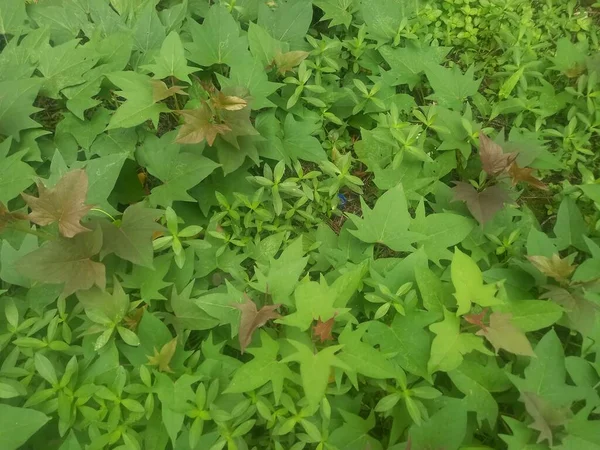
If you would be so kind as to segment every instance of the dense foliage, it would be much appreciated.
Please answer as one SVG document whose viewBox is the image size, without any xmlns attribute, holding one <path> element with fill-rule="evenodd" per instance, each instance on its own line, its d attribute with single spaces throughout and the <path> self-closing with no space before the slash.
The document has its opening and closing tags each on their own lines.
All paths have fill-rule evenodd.
<svg viewBox="0 0 600 450">
<path fill-rule="evenodd" d="M 244 450 L 248 449 L 391 450 L 589 450 L 600 449 L 600 109 L 600 58 L 595 5 L 571 0 L 1 0 L 0 17 L 0 447 L 4 449 Z"/>
</svg>

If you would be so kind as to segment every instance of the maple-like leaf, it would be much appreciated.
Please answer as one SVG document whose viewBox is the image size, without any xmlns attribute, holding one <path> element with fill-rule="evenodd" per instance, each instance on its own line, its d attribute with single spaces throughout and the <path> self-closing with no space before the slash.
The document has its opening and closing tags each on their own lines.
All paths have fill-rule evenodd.
<svg viewBox="0 0 600 450">
<path fill-rule="evenodd" d="M 149 83 L 151 83 L 153 91 L 153 101 L 158 102 L 162 100 L 177 94 L 184 95 L 188 95 L 184 90 L 183 92 L 184 87 L 176 85 L 169 87 L 161 80 L 153 80 Z"/>
<path fill-rule="evenodd" d="M 512 313 L 499 313 L 495 312 L 490 315 L 490 323 L 475 334 L 485 337 L 492 344 L 496 351 L 503 349 L 514 354 L 526 356 L 535 356 L 531 345 L 524 332 L 517 328 L 511 321 L 512 317 Z"/>
<path fill-rule="evenodd" d="M 92 232 L 79 234 L 72 238 L 60 238 L 48 242 L 38 249 L 26 255 L 17 262 L 16 266 L 20 272 L 34 280 L 45 283 L 56 284 L 64 284 L 63 295 L 67 296 L 79 290 L 85 290 L 91 288 L 94 284 L 104 290 L 106 282 L 105 266 L 98 262 L 92 261 L 91 257 L 99 253 L 102 245 L 102 231 L 98 228 Z"/>
<path fill-rule="evenodd" d="M 217 95 L 212 99 L 214 105 L 216 109 L 231 111 L 237 111 L 243 109 L 247 106 L 247 101 L 242 98 L 238 96 L 230 95 L 225 95 L 224 93 L 219 91 Z"/>
<path fill-rule="evenodd" d="M 160 372 L 166 372 L 173 373 L 173 370 L 169 366 L 177 347 L 177 336 L 170 341 L 162 346 L 160 353 L 155 347 L 153 356 L 147 356 L 148 360 L 148 365 L 153 366 L 157 366 Z"/>
<path fill-rule="evenodd" d="M 241 311 L 239 330 L 239 341 L 241 353 L 244 353 L 245 349 L 251 342 L 254 331 L 266 324 L 268 320 L 280 318 L 282 316 L 274 310 L 281 306 L 280 304 L 270 305 L 265 305 L 259 311 L 253 300 L 246 295 L 246 303 L 234 303 L 233 306 Z"/>
<path fill-rule="evenodd" d="M 553 254 L 551 258 L 544 256 L 527 256 L 527 259 L 541 272 L 545 275 L 553 278 L 560 283 L 564 283 L 568 282 L 568 279 L 575 270 L 576 266 L 570 263 L 567 258 L 562 258 L 557 254 Z"/>
<path fill-rule="evenodd" d="M 277 68 L 277 72 L 282 75 L 291 70 L 295 67 L 299 65 L 309 56 L 309 52 L 301 51 L 290 51 L 283 53 L 277 53 L 274 58 L 274 62 Z"/>
<path fill-rule="evenodd" d="M 184 124 L 179 131 L 176 140 L 177 143 L 186 144 L 192 144 L 199 143 L 205 140 L 209 146 L 212 146 L 218 134 L 222 135 L 231 130 L 229 126 L 225 124 L 214 123 L 214 119 L 213 114 L 208 105 L 202 104 L 199 108 L 191 110 L 181 110 L 177 111 L 184 119 Z"/>
<path fill-rule="evenodd" d="M 106 221 L 100 222 L 104 236 L 102 252 L 102 256 L 112 253 L 137 265 L 152 267 L 153 254 L 152 241 L 153 233 L 165 229 L 155 221 L 163 214 L 160 210 L 147 208 L 141 202 L 128 207 L 123 214 L 122 219 L 114 223 Z"/>
<path fill-rule="evenodd" d="M 539 189 L 544 190 L 548 190 L 548 186 L 540 180 L 532 175 L 533 169 L 529 168 L 523 168 L 519 167 L 517 163 L 513 162 L 508 169 L 508 173 L 511 178 L 513 186 L 520 182 L 523 182 Z"/>
<path fill-rule="evenodd" d="M 328 320 L 324 322 L 319 318 L 316 325 L 312 328 L 313 336 L 319 339 L 321 343 L 322 343 L 328 340 L 334 340 L 332 334 L 332 330 L 334 323 L 334 316 Z"/>
<path fill-rule="evenodd" d="M 540 432 L 537 443 L 547 440 L 551 448 L 553 445 L 553 436 L 552 429 L 566 424 L 568 419 L 573 415 L 568 407 L 557 407 L 551 404 L 535 393 L 522 392 L 520 399 L 525 405 L 527 411 L 534 421 L 529 427 Z"/>
<path fill-rule="evenodd" d="M 488 308 L 484 308 L 480 313 L 476 314 L 467 314 L 462 317 L 468 322 L 479 327 L 480 329 L 484 330 L 488 327 L 484 324 L 484 320 L 486 315 L 488 311 Z"/>
<path fill-rule="evenodd" d="M 0 202 L 0 232 L 8 225 L 16 221 L 21 220 L 27 220 L 27 215 L 20 213 L 10 212 L 2 202 Z"/>
<path fill-rule="evenodd" d="M 38 183 L 39 198 L 25 194 L 21 195 L 32 210 L 28 219 L 37 224 L 43 226 L 58 222 L 59 230 L 64 237 L 72 237 L 80 233 L 90 231 L 89 229 L 81 225 L 80 221 L 93 206 L 84 204 L 88 189 L 88 177 L 85 170 L 81 169 L 66 173 L 58 182 L 54 188 L 47 189 L 42 183 Z"/>
<path fill-rule="evenodd" d="M 455 187 L 452 189 L 454 193 L 453 201 L 464 201 L 474 218 L 482 225 L 491 220 L 498 211 L 502 209 L 505 203 L 509 203 L 511 200 L 506 190 L 497 185 L 489 187 L 479 192 L 470 184 L 462 182 L 455 182 Z"/>
<path fill-rule="evenodd" d="M 501 146 L 493 141 L 484 134 L 480 132 L 479 139 L 480 145 L 479 154 L 481 161 L 483 170 L 490 176 L 495 176 L 507 170 L 514 161 L 517 155 L 514 153 L 504 153 Z"/>
</svg>

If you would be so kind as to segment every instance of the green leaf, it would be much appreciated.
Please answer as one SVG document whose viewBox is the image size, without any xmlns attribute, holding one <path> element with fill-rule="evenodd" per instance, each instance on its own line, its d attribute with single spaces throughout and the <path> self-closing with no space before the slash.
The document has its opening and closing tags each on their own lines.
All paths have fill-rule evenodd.
<svg viewBox="0 0 600 450">
<path fill-rule="evenodd" d="M 153 255 L 152 240 L 152 236 L 154 232 L 162 230 L 164 228 L 156 222 L 158 218 L 162 216 L 162 211 L 148 208 L 142 203 L 138 203 L 128 207 L 119 221 L 116 222 L 100 221 L 104 237 L 103 246 L 101 254 L 103 257 L 108 254 L 113 253 L 120 257 L 137 265 L 148 267 L 152 267 Z"/>
<path fill-rule="evenodd" d="M 452 402 L 432 415 L 429 419 L 420 426 L 411 426 L 410 433 L 413 448 L 418 449 L 434 449 L 457 450 L 460 448 L 467 431 L 467 414 L 465 408 L 460 403 Z"/>
<path fill-rule="evenodd" d="M 283 388 L 283 383 L 285 378 L 290 378 L 292 374 L 288 367 L 277 360 L 277 356 L 279 349 L 278 343 L 274 340 L 265 332 L 261 331 L 261 347 L 246 348 L 247 352 L 252 354 L 254 358 L 236 370 L 232 379 L 224 393 L 227 394 L 242 393 L 258 389 L 271 380 L 275 396 L 275 400 L 278 404 Z"/>
<path fill-rule="evenodd" d="M 152 57 L 159 49 L 165 38 L 165 30 L 159 18 L 156 10 L 154 1 L 146 1 L 143 9 L 137 14 L 135 22 L 132 29 L 133 33 L 133 37 L 134 49 L 140 53 L 139 61 L 142 63 L 148 63 Z"/>
<path fill-rule="evenodd" d="M 172 255 L 166 254 L 154 258 L 154 268 L 135 265 L 131 273 L 120 275 L 123 280 L 123 287 L 140 289 L 140 294 L 143 299 L 148 302 L 151 300 L 165 300 L 164 295 L 160 293 L 161 290 L 171 285 L 171 282 L 165 282 L 164 279 L 170 268 L 172 260 Z"/>
<path fill-rule="evenodd" d="M 254 57 L 260 61 L 264 67 L 266 67 L 271 64 L 277 55 L 289 51 L 289 44 L 275 39 L 262 27 L 251 22 L 250 21 L 248 31 L 248 38 L 250 51 Z"/>
<path fill-rule="evenodd" d="M 74 39 L 57 46 L 49 48 L 40 55 L 39 66 L 39 70 L 45 78 L 44 82 L 40 91 L 41 94 L 51 98 L 58 99 L 60 91 L 64 88 L 80 84 L 84 81 L 83 75 L 95 65 L 99 58 L 91 49 L 86 46 L 80 46 L 80 40 Z"/>
<path fill-rule="evenodd" d="M 89 290 L 77 292 L 77 298 L 85 310 L 86 314 L 99 316 L 99 314 L 115 323 L 121 322 L 129 310 L 130 305 L 129 296 L 125 294 L 119 282 L 115 279 L 114 281 L 112 294 L 104 290 L 95 287 Z"/>
<path fill-rule="evenodd" d="M 95 255 L 99 253 L 102 245 L 102 234 L 99 228 L 91 232 L 81 233 L 72 238 L 59 237 L 58 239 L 50 241 L 38 249 L 26 255 L 18 261 L 17 266 L 19 271 L 34 280 L 45 283 L 56 284 L 63 284 L 63 295 L 67 296 L 79 290 L 88 289 L 95 285 L 103 289 L 106 283 L 105 266 L 90 259 Z"/>
<path fill-rule="evenodd" d="M 19 448 L 28 441 L 28 439 L 47 423 L 50 419 L 47 415 L 35 410 L 26 408 L 19 408 L 3 404 L 0 404 L 0 448 L 7 450 L 15 450 Z"/>
<path fill-rule="evenodd" d="M 31 78 L 12 81 L 4 81 L 0 82 L 0 135 L 11 136 L 19 142 L 19 134 L 22 130 L 41 127 L 40 125 L 32 119 L 29 116 L 41 109 L 31 106 L 33 103 L 43 82 L 42 78 Z"/>
<path fill-rule="evenodd" d="M 11 145 L 12 139 L 10 137 L 0 144 L 0 203 L 5 204 L 16 197 L 34 182 L 35 172 L 30 165 L 21 160 L 25 156 L 25 152 L 18 152 L 8 156 Z"/>
<path fill-rule="evenodd" d="M 415 315 L 410 315 L 404 316 L 396 315 L 390 326 L 388 326 L 381 322 L 375 321 L 369 322 L 368 333 L 368 340 L 371 344 L 379 345 L 382 352 L 386 354 L 393 355 L 392 360 L 405 370 L 417 376 L 430 379 L 427 367 L 431 342 L 430 334 L 425 329 L 421 319 L 417 320 Z"/>
<path fill-rule="evenodd" d="M 312 5 L 309 0 L 283 0 L 279 3 L 277 8 L 271 9 L 265 4 L 260 4 L 258 12 L 258 24 L 267 30 L 273 38 L 286 42 L 289 42 L 292 50 L 303 44 L 305 36 L 311 23 L 313 14 Z"/>
<path fill-rule="evenodd" d="M 348 217 L 353 222 L 357 229 L 348 231 L 363 242 L 383 244 L 395 251 L 413 251 L 412 243 L 422 238 L 421 234 L 408 231 L 411 219 L 407 207 L 406 199 L 402 185 L 400 184 L 386 192 L 378 199 L 373 209 L 370 209 L 361 197 L 361 203 L 363 218 L 349 213 Z"/>
<path fill-rule="evenodd" d="M 524 332 L 529 332 L 539 330 L 550 326 L 560 319 L 563 313 L 563 309 L 555 303 L 549 301 L 535 300 L 513 301 L 506 305 L 499 305 L 493 308 L 497 312 L 510 312 L 512 315 L 512 323 Z"/>
<path fill-rule="evenodd" d="M 556 222 L 554 228 L 554 232 L 557 238 L 557 246 L 560 251 L 572 246 L 584 251 L 588 249 L 584 239 L 587 234 L 587 226 L 580 211 L 572 197 L 566 196 L 561 203 L 558 212 Z"/>
<path fill-rule="evenodd" d="M 332 306 L 335 300 L 335 296 L 329 286 L 322 281 L 321 283 L 310 281 L 299 284 L 295 290 L 294 295 L 294 304 L 296 311 L 284 317 L 278 321 L 283 324 L 297 327 L 303 331 L 308 330 L 314 320 L 327 321 L 335 315 L 336 309 Z"/>
<path fill-rule="evenodd" d="M 428 372 L 432 374 L 437 371 L 449 372 L 459 367 L 463 361 L 463 355 L 471 352 L 475 350 L 485 354 L 491 354 L 485 347 L 481 338 L 470 333 L 460 333 L 460 320 L 458 317 L 444 309 L 444 321 L 430 325 L 430 330 L 436 335 L 432 342 L 431 349 L 431 354 L 428 363 Z"/>
<path fill-rule="evenodd" d="M 186 45 L 189 60 L 202 66 L 210 66 L 214 64 L 226 64 L 232 66 L 240 56 L 247 53 L 248 44 L 246 36 L 240 36 L 240 29 L 238 24 L 224 6 L 215 3 L 209 10 L 202 25 L 192 20 L 187 21 L 188 30 L 192 37 L 192 42 Z"/>
<path fill-rule="evenodd" d="M 575 78 L 585 71 L 588 51 L 588 46 L 587 42 L 583 42 L 573 43 L 568 37 L 563 37 L 556 42 L 556 52 L 555 56 L 550 58 L 554 64 L 554 68 L 570 78 Z"/>
<path fill-rule="evenodd" d="M 343 346 L 337 345 L 328 347 L 316 353 L 304 344 L 290 339 L 289 343 L 298 351 L 280 361 L 284 363 L 295 361 L 300 364 L 300 373 L 305 395 L 310 408 L 316 408 L 324 397 L 331 371 L 331 367 L 334 366 L 350 372 L 353 371 L 335 355 Z"/>
<path fill-rule="evenodd" d="M 314 0 L 313 4 L 322 10 L 324 14 L 320 21 L 330 20 L 329 27 L 334 27 L 338 25 L 343 25 L 348 29 L 352 20 L 352 15 L 357 9 L 357 2 L 354 0 Z"/>
<path fill-rule="evenodd" d="M 155 58 L 155 63 L 142 67 L 154 74 L 153 78 L 158 79 L 163 79 L 172 76 L 180 80 L 192 84 L 189 75 L 195 71 L 195 69 L 188 67 L 183 45 L 178 32 L 172 31 L 166 38 L 162 44 L 160 52 Z"/>
<path fill-rule="evenodd" d="M 37 373 L 48 382 L 52 386 L 58 385 L 58 380 L 55 369 L 49 359 L 39 353 L 36 353 L 34 358 L 35 366 Z"/>
<path fill-rule="evenodd" d="M 107 75 L 108 79 L 114 84 L 123 90 L 116 93 L 127 99 L 122 103 L 112 116 L 106 130 L 117 128 L 130 128 L 141 124 L 148 120 L 152 121 L 155 126 L 158 126 L 159 113 L 170 111 L 166 104 L 155 102 L 153 94 L 153 88 L 150 77 L 136 72 L 128 71 L 114 72 Z"/>
<path fill-rule="evenodd" d="M 138 149 L 137 158 L 147 169 L 149 173 L 163 182 L 163 184 L 153 188 L 150 198 L 152 204 L 168 207 L 172 205 L 173 201 L 197 201 L 186 192 L 199 183 L 216 169 L 219 165 L 211 160 L 195 152 L 182 151 L 180 145 L 174 142 L 174 132 L 170 132 L 159 138 L 153 136 L 147 138 L 142 147 Z"/>
<path fill-rule="evenodd" d="M 216 319 L 217 323 L 222 325 L 229 324 L 231 327 L 231 337 L 237 336 L 238 332 L 241 315 L 239 309 L 235 306 L 242 303 L 246 300 L 243 293 L 234 288 L 230 283 L 227 283 L 227 291 L 220 289 L 215 292 L 211 291 L 193 300 L 196 307 L 203 311 L 211 317 Z"/>
<path fill-rule="evenodd" d="M 174 287 L 170 300 L 170 304 L 177 319 L 177 324 L 180 326 L 190 330 L 203 330 L 213 328 L 219 324 L 220 320 L 210 315 L 201 308 L 197 301 L 199 300 L 190 298 L 194 283 L 192 282 L 185 287 L 180 294 Z"/>
<path fill-rule="evenodd" d="M 0 7 L 0 34 L 5 35 L 9 34 L 19 36 L 24 28 L 24 24 L 27 18 L 27 14 L 25 8 L 25 3 L 18 0 L 6 0 Z"/>
<path fill-rule="evenodd" d="M 436 65 L 428 65 L 425 71 L 428 79 L 435 93 L 429 97 L 438 102 L 440 106 L 459 111 L 463 111 L 464 105 L 468 98 L 473 96 L 477 93 L 481 80 L 474 80 L 474 67 L 470 67 L 464 75 L 456 66 L 451 69 Z"/>
<path fill-rule="evenodd" d="M 409 41 L 407 47 L 399 47 L 393 48 L 389 46 L 380 47 L 379 51 L 391 68 L 391 72 L 395 78 L 395 84 L 408 84 L 409 88 L 413 89 L 415 85 L 421 81 L 421 76 L 429 66 L 435 66 L 441 63 L 450 50 L 448 47 L 440 47 L 424 45 L 419 43 L 412 43 Z"/>
<path fill-rule="evenodd" d="M 482 272 L 474 261 L 468 256 L 455 247 L 454 255 L 451 265 L 451 272 L 452 282 L 455 288 L 455 297 L 458 304 L 457 315 L 462 315 L 470 311 L 472 302 L 484 307 L 496 305 L 502 302 L 495 297 L 497 289 L 494 284 L 488 285 L 484 284 Z"/>
<path fill-rule="evenodd" d="M 395 38 L 399 32 L 402 22 L 411 18 L 418 11 L 418 0 L 409 0 L 398 3 L 394 0 L 374 0 L 370 2 L 362 2 L 360 11 L 368 29 L 369 34 L 379 41 L 389 41 Z"/>
</svg>

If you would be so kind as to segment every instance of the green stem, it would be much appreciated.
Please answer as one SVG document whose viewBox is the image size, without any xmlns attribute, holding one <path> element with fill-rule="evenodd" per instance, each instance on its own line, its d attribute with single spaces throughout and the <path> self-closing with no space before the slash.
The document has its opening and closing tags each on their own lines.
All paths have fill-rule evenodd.
<svg viewBox="0 0 600 450">
<path fill-rule="evenodd" d="M 112 215 L 105 211 L 101 209 L 97 208 L 93 208 L 89 211 L 94 211 L 99 212 L 105 215 L 110 218 L 112 222 L 115 222 L 116 220 Z"/>
</svg>

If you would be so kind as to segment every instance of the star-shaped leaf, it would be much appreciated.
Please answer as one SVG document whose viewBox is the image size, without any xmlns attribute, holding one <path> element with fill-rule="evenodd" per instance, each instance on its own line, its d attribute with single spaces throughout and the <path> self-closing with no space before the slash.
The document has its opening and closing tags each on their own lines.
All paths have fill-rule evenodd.
<svg viewBox="0 0 600 450">
<path fill-rule="evenodd" d="M 409 88 L 413 89 L 415 85 L 421 81 L 421 76 L 429 65 L 435 65 L 441 63 L 450 50 L 448 47 L 443 47 L 412 43 L 409 41 L 406 47 L 400 47 L 394 48 L 387 46 L 379 47 L 379 51 L 391 68 L 390 74 L 393 74 L 395 84 L 408 84 Z"/>
<path fill-rule="evenodd" d="M 522 168 L 518 166 L 516 162 L 511 164 L 511 165 L 508 171 L 512 181 L 513 186 L 521 182 L 522 182 L 542 190 L 548 190 L 548 186 L 540 180 L 532 175 L 533 169 L 529 168 Z"/>
<path fill-rule="evenodd" d="M 38 249 L 26 255 L 18 261 L 17 266 L 20 272 L 39 282 L 54 284 L 64 284 L 63 295 L 67 296 L 77 291 L 88 289 L 95 285 L 104 290 L 106 282 L 105 265 L 90 259 L 95 255 L 99 253 L 102 246 L 102 231 L 98 228 L 91 232 L 79 234 L 72 238 L 59 238 L 48 242 Z"/>
<path fill-rule="evenodd" d="M 177 94 L 182 95 L 187 95 L 181 86 L 176 85 L 169 87 L 162 81 L 158 80 L 152 80 L 151 82 L 153 90 L 153 99 L 156 103 L 160 101 Z"/>
<path fill-rule="evenodd" d="M 160 291 L 167 287 L 171 286 L 173 282 L 165 282 L 164 279 L 170 268 L 172 261 L 172 255 L 167 254 L 156 257 L 154 261 L 154 268 L 137 265 L 134 265 L 131 274 L 120 273 L 123 282 L 123 286 L 128 288 L 139 289 L 141 298 L 149 304 L 152 300 L 166 300 L 166 298 Z"/>
<path fill-rule="evenodd" d="M 80 220 L 88 213 L 92 206 L 84 204 L 88 189 L 88 177 L 84 170 L 79 169 L 66 173 L 53 188 L 47 189 L 42 183 L 38 183 L 39 198 L 24 194 L 22 196 L 33 212 L 29 213 L 29 219 L 36 224 L 43 226 L 58 222 L 59 230 L 64 237 L 72 237 L 80 233 L 91 231 L 80 224 Z"/>
<path fill-rule="evenodd" d="M 570 408 L 564 407 L 558 408 L 550 404 L 538 395 L 530 392 L 525 392 L 521 394 L 520 399 L 525 405 L 527 411 L 534 421 L 529 427 L 540 432 L 537 443 L 547 440 L 550 446 L 553 447 L 553 436 L 552 429 L 561 426 L 565 425 L 572 415 Z"/>
<path fill-rule="evenodd" d="M 177 348 L 177 336 L 170 341 L 164 345 L 159 352 L 155 347 L 153 356 L 148 356 L 148 365 L 152 366 L 156 366 L 160 372 L 164 372 L 173 373 L 173 370 L 169 366 Z"/>
<path fill-rule="evenodd" d="M 433 65 L 429 64 L 425 71 L 428 79 L 434 91 L 430 97 L 438 102 L 440 106 L 458 111 L 462 111 L 467 98 L 476 94 L 478 90 L 481 80 L 474 80 L 474 68 L 472 65 L 463 75 L 458 67 L 448 68 L 438 65 Z"/>
<path fill-rule="evenodd" d="M 241 311 L 241 315 L 239 329 L 239 342 L 241 351 L 243 354 L 247 346 L 251 343 L 254 331 L 266 324 L 268 320 L 276 319 L 282 317 L 275 311 L 281 306 L 280 304 L 270 305 L 265 305 L 259 310 L 257 309 L 257 305 L 250 297 L 246 297 L 246 303 L 236 303 L 232 305 Z"/>
<path fill-rule="evenodd" d="M 203 142 L 205 139 L 209 146 L 213 145 L 218 134 L 223 135 L 232 129 L 224 123 L 215 123 L 215 118 L 209 106 L 203 103 L 199 108 L 188 110 L 181 110 L 176 112 L 184 118 L 184 124 L 179 130 L 176 142 L 183 144 L 194 144 Z"/>
<path fill-rule="evenodd" d="M 337 25 L 343 25 L 347 28 L 349 27 L 352 20 L 352 14 L 358 9 L 356 0 L 314 0 L 313 4 L 319 8 L 324 12 L 323 16 L 320 21 L 331 20 L 329 27 L 334 27 Z"/>
<path fill-rule="evenodd" d="M 478 331 L 476 335 L 486 337 L 488 341 L 492 344 L 496 351 L 503 349 L 514 354 L 526 356 L 535 356 L 531 345 L 524 332 L 516 327 L 512 322 L 512 313 L 501 313 L 495 312 L 490 315 L 489 321 L 489 325 Z"/>
<path fill-rule="evenodd" d="M 43 78 L 29 78 L 12 81 L 0 81 L 0 134 L 7 136 L 11 136 L 18 141 L 20 131 L 32 128 L 40 128 L 39 124 L 29 117 L 40 109 L 32 105 L 43 82 Z"/>
<path fill-rule="evenodd" d="M 487 187 L 483 191 L 479 192 L 470 184 L 462 182 L 455 182 L 455 187 L 452 188 L 454 195 L 453 201 L 462 201 L 466 203 L 467 207 L 475 219 L 482 225 L 483 225 L 494 217 L 497 212 L 501 210 L 506 203 L 510 203 L 511 199 L 507 191 L 498 185 Z"/>
<path fill-rule="evenodd" d="M 143 68 L 153 73 L 155 79 L 163 79 L 172 76 L 180 80 L 191 84 L 189 74 L 193 73 L 197 69 L 190 68 L 187 64 L 184 48 L 178 33 L 173 30 L 165 39 L 162 44 L 159 54 L 155 56 L 155 60 L 154 64 L 143 66 Z"/>
<path fill-rule="evenodd" d="M 480 132 L 479 139 L 480 145 L 479 154 L 481 161 L 483 170 L 490 176 L 495 176 L 507 170 L 515 160 L 517 156 L 515 153 L 504 153 L 501 146 L 496 143 L 484 134 Z"/>
<path fill-rule="evenodd" d="M 21 213 L 15 212 L 10 212 L 3 203 L 0 202 L 0 232 L 2 232 L 5 227 L 17 221 L 22 220 L 27 220 L 27 215 Z"/>
<path fill-rule="evenodd" d="M 358 230 L 348 230 L 361 241 L 368 243 L 377 243 L 385 245 L 395 251 L 413 251 L 412 243 L 422 238 L 422 234 L 408 231 L 411 219 L 408 212 L 405 194 L 401 184 L 400 184 L 386 192 L 378 199 L 372 211 L 361 197 L 363 219 L 351 213 L 347 215 Z"/>
<path fill-rule="evenodd" d="M 0 144 L 0 202 L 7 203 L 13 199 L 30 186 L 35 178 L 35 170 L 28 164 L 22 160 L 26 154 L 26 150 L 16 152 L 8 156 L 13 139 L 10 137 Z M 3 119 L 0 116 L 0 125 Z M 0 127 L 0 134 L 3 132 Z"/>
<path fill-rule="evenodd" d="M 277 53 L 274 58 L 274 62 L 277 68 L 277 72 L 282 75 L 296 67 L 309 56 L 309 52 L 301 51 L 292 51 L 288 52 L 282 53 Z"/>
<path fill-rule="evenodd" d="M 163 103 L 157 103 L 154 97 L 154 88 L 150 78 L 146 75 L 131 71 L 124 71 L 120 72 L 115 72 L 107 75 L 110 81 L 122 89 L 116 93 L 127 100 L 119 106 L 119 107 L 112 116 L 106 130 L 118 128 L 131 128 L 150 120 L 157 127 L 160 112 L 169 112 L 169 108 Z"/>
<path fill-rule="evenodd" d="M 430 358 L 428 364 L 428 370 L 431 375 L 437 371 L 442 371 L 446 372 L 451 371 L 459 367 L 463 360 L 463 355 L 475 350 L 485 354 L 492 354 L 485 347 L 482 339 L 474 334 L 460 332 L 460 321 L 458 317 L 444 309 L 444 321 L 432 324 L 429 328 L 436 335 L 432 342 Z"/>
<path fill-rule="evenodd" d="M 153 233 L 165 229 L 155 221 L 162 215 L 162 211 L 145 207 L 143 203 L 138 203 L 128 207 L 123 214 L 122 219 L 113 223 L 106 221 L 100 222 L 103 231 L 104 241 L 101 256 L 112 253 L 137 265 L 152 267 L 153 256 L 152 239 Z"/>
<path fill-rule="evenodd" d="M 324 319 L 327 320 L 331 318 L 335 315 L 336 309 L 332 306 L 335 300 L 335 296 L 327 284 L 323 282 L 320 283 L 312 281 L 300 283 L 296 289 L 294 295 L 294 303 L 296 311 L 285 316 L 280 322 L 284 324 L 298 327 L 303 331 L 307 330 L 311 325 L 314 320 Z"/>
<path fill-rule="evenodd" d="M 318 338 L 321 343 L 326 342 L 324 341 L 334 340 L 332 333 L 332 329 L 335 321 L 335 317 L 332 317 L 326 321 L 322 321 L 321 318 L 318 319 L 316 324 L 312 329 L 312 333 L 314 338 Z"/>
</svg>

